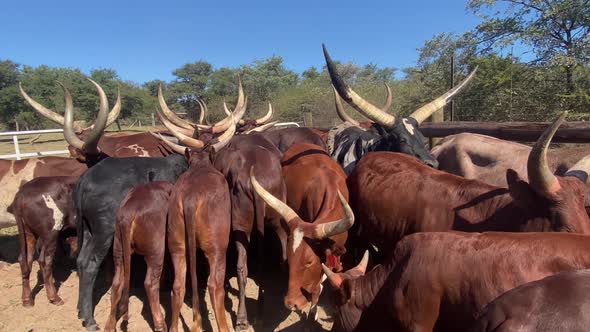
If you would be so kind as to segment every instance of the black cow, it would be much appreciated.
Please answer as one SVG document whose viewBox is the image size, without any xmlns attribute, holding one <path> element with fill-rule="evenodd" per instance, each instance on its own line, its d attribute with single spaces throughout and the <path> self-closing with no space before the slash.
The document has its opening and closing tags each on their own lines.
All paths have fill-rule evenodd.
<svg viewBox="0 0 590 332">
<path fill-rule="evenodd" d="M 144 158 L 140 157 L 120 158 L 106 158 L 84 173 L 77 184 L 73 194 L 78 234 L 79 255 L 77 259 L 77 267 L 80 280 L 79 285 L 79 298 L 78 302 L 79 318 L 83 319 L 86 330 L 93 331 L 98 329 L 93 313 L 92 293 L 99 268 L 104 258 L 110 251 L 115 229 L 115 214 L 123 198 L 130 189 L 137 185 L 159 180 L 173 182 L 188 168 L 188 164 L 184 156 L 173 154 L 162 158 Z"/>
<path fill-rule="evenodd" d="M 336 137 L 332 157 L 339 162 L 348 175 L 353 168 L 356 162 L 365 154 L 372 151 L 387 151 L 404 153 L 416 157 L 428 165 L 437 168 L 439 163 L 431 154 L 425 143 L 425 139 L 418 129 L 420 124 L 443 106 L 461 91 L 474 76 L 477 68 L 458 85 L 433 101 L 421 107 L 409 116 L 404 118 L 396 117 L 388 113 L 386 109 L 379 108 L 364 99 L 349 87 L 337 72 L 336 65 L 332 60 L 325 46 L 323 46 L 324 55 L 333 86 L 335 91 L 336 107 L 339 114 L 344 114 L 341 103 L 340 98 L 344 99 L 348 104 L 367 117 L 375 122 L 373 126 L 367 131 L 357 127 L 355 123 L 351 123 L 354 127 L 345 129 Z"/>
</svg>

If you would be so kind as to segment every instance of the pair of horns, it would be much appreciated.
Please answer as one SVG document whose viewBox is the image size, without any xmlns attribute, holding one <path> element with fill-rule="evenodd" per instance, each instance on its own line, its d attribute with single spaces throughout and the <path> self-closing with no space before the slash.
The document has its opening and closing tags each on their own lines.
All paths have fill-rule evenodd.
<svg viewBox="0 0 590 332">
<path fill-rule="evenodd" d="M 370 251 L 366 250 L 360 263 L 349 271 L 345 272 L 346 274 L 359 275 L 365 275 L 368 264 L 369 258 L 369 252 Z M 332 286 L 339 288 L 342 283 L 344 279 L 339 273 L 335 273 L 329 268 L 322 263 L 322 268 L 324 272 Z"/>
<path fill-rule="evenodd" d="M 311 224 L 312 229 L 309 235 L 314 239 L 321 240 L 347 231 L 354 223 L 354 215 L 348 203 L 340 191 L 338 191 L 338 196 L 344 212 L 344 218 L 331 222 L 319 224 Z M 253 187 L 257 194 L 271 207 L 278 213 L 280 214 L 287 223 L 291 223 L 296 219 L 300 219 L 296 212 L 283 202 L 275 197 L 261 186 L 253 174 L 253 168 L 250 171 L 250 179 Z"/>
<path fill-rule="evenodd" d="M 170 110 L 165 101 L 162 91 L 162 83 L 158 87 L 158 101 L 163 114 L 175 125 L 187 130 L 193 130 L 198 127 L 202 125 L 208 110 L 206 104 L 200 98 L 196 99 L 201 111 L 199 117 L 199 124 L 197 124 L 181 118 L 174 112 Z"/>
<path fill-rule="evenodd" d="M 337 71 L 336 66 L 324 45 L 322 45 L 327 67 L 334 89 L 337 93 L 336 101 L 338 114 L 346 121 L 352 119 L 348 116 L 343 118 L 341 114 L 345 112 L 339 103 L 339 97 L 345 100 L 351 106 L 366 117 L 379 124 L 385 127 L 394 127 L 396 117 L 386 112 L 390 107 L 390 100 L 391 94 L 388 88 L 388 100 L 384 108 L 379 108 L 366 100 L 359 95 L 347 85 Z M 413 112 L 410 116 L 416 120 L 418 124 L 420 124 L 438 110 L 444 106 L 454 97 L 464 89 L 473 78 L 478 68 L 477 66 L 465 79 L 456 86 L 441 96 Z M 355 123 L 357 121 L 349 121 Z"/>
<path fill-rule="evenodd" d="M 65 124 L 64 116 L 63 116 L 52 110 L 47 108 L 35 100 L 26 93 L 23 88 L 21 82 L 19 82 L 19 89 L 21 94 L 26 101 L 40 114 L 50 120 L 58 124 L 63 127 Z M 117 92 L 117 98 L 115 104 L 109 113 L 107 118 L 106 127 L 108 127 L 116 121 L 120 113 L 121 109 L 121 103 L 120 90 L 118 87 Z M 72 126 L 76 132 L 79 132 L 93 128 L 94 125 L 87 127 L 82 126 L 83 121 L 75 121 Z M 95 82 L 90 79 L 87 79 L 95 84 Z M 58 82 L 60 85 L 62 84 Z"/>
<path fill-rule="evenodd" d="M 98 92 L 100 102 L 98 114 L 91 131 L 85 141 L 78 138 L 74 130 L 73 111 L 73 103 L 71 95 L 68 89 L 60 82 L 58 82 L 64 92 L 65 103 L 64 122 L 63 127 L 64 133 L 64 137 L 69 144 L 77 149 L 81 150 L 85 154 L 99 154 L 98 142 L 103 133 L 104 130 L 107 126 L 109 116 L 108 111 L 108 100 L 106 95 L 100 85 L 88 77 L 89 81 L 94 85 Z"/>
</svg>

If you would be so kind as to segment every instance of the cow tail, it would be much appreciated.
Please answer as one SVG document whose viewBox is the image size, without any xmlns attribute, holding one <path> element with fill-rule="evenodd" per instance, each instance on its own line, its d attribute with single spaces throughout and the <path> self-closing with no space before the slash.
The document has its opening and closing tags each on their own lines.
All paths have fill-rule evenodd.
<svg viewBox="0 0 590 332">
<path fill-rule="evenodd" d="M 128 320 L 129 294 L 130 285 L 131 267 L 131 231 L 132 225 L 135 221 L 135 218 L 128 223 L 122 224 L 123 220 L 119 220 L 119 217 L 117 217 L 117 227 L 121 226 L 120 228 L 121 232 L 118 232 L 122 251 L 123 269 L 124 282 L 119 307 L 121 314 Z"/>
<path fill-rule="evenodd" d="M 195 229 L 195 224 L 198 220 L 198 215 L 203 212 L 201 211 L 202 205 L 202 199 L 200 199 L 196 204 L 194 212 L 191 215 L 190 211 L 185 211 L 185 208 L 181 209 L 185 223 L 185 227 L 186 231 L 185 234 L 188 246 L 187 250 L 188 250 L 189 263 L 188 266 L 190 273 L 192 293 L 192 306 L 194 311 L 198 306 L 198 302 L 197 267 Z"/>
<path fill-rule="evenodd" d="M 20 247 L 20 251 L 21 261 L 25 264 L 21 263 L 22 274 L 30 273 L 29 268 L 27 262 L 28 253 L 27 246 L 27 238 L 24 225 L 24 221 L 20 212 L 22 210 L 18 208 L 19 195 L 17 195 L 11 205 L 11 211 L 7 211 L 14 215 L 18 230 L 19 235 Z"/>
</svg>

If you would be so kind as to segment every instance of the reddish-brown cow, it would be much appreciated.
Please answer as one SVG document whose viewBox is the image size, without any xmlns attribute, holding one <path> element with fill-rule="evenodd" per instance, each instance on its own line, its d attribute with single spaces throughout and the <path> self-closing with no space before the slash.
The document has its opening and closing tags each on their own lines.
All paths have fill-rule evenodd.
<svg viewBox="0 0 590 332">
<path fill-rule="evenodd" d="M 78 176 L 88 169 L 87 165 L 70 158 L 55 157 L 34 158 L 23 160 L 0 160 L 0 200 L 0 228 L 10 227 L 16 225 L 16 220 L 13 214 L 7 211 L 8 206 L 14 201 L 16 194 L 22 185 L 35 178 L 47 176 Z"/>
<path fill-rule="evenodd" d="M 230 196 L 227 183 L 224 176 L 212 166 L 208 152 L 192 152 L 189 157 L 190 168 L 177 181 L 171 197 L 169 209 L 168 236 L 167 240 L 174 267 L 175 277 L 173 289 L 172 312 L 170 331 L 178 331 L 178 320 L 185 293 L 186 263 L 187 251 L 190 264 L 190 271 L 192 290 L 193 325 L 191 331 L 202 331 L 201 317 L 199 311 L 199 297 L 197 285 L 197 269 L 196 254 L 197 248 L 202 249 L 208 261 L 210 272 L 208 282 L 208 287 L 212 305 L 214 309 L 218 330 L 224 332 L 229 331 L 224 308 L 224 283 L 226 267 L 226 253 L 229 241 L 231 222 L 231 207 Z"/>
<path fill-rule="evenodd" d="M 585 183 L 575 176 L 557 177 L 548 170 L 545 153 L 551 138 L 564 118 L 565 114 L 546 130 L 531 152 L 528 159 L 528 182 L 523 181 L 514 170 L 507 170 L 508 189 L 496 187 L 476 180 L 469 180 L 424 166 L 416 159 L 398 153 L 384 152 L 370 153 L 361 160 L 349 178 L 350 203 L 361 224 L 361 236 L 383 250 L 386 255 L 393 249 L 392 245 L 406 235 L 414 232 L 455 230 L 468 231 L 560 231 L 590 233 L 590 221 L 584 207 Z M 583 159 L 575 174 L 589 174 Z"/>
<path fill-rule="evenodd" d="M 22 275 L 22 303 L 24 307 L 34 306 L 30 285 L 30 274 L 37 241 L 40 245 L 39 264 L 41 268 L 49 302 L 56 305 L 63 305 L 63 301 L 58 295 L 54 284 L 53 273 L 53 265 L 55 253 L 60 237 L 67 237 L 67 241 L 70 246 L 70 253 L 72 257 L 77 250 L 75 215 L 72 199 L 72 192 L 78 177 L 56 176 L 52 177 L 41 177 L 34 179 L 23 185 L 16 195 L 13 202 L 8 208 L 8 212 L 14 214 L 19 231 L 20 249 L 19 261 Z"/>
<path fill-rule="evenodd" d="M 287 189 L 287 205 L 270 194 L 253 178 L 251 180 L 256 192 L 287 221 L 290 231 L 288 239 L 287 256 L 289 267 L 289 276 L 288 291 L 284 300 L 285 306 L 291 310 L 303 310 L 310 300 L 313 309 L 316 305 L 321 291 L 320 281 L 322 276 L 321 261 L 338 271 L 342 269 L 338 258 L 347 251 L 344 246 L 347 238 L 347 229 L 351 227 L 354 220 L 352 212 L 342 208 L 347 205 L 348 191 L 346 184 L 346 176 L 340 166 L 319 146 L 311 144 L 295 144 L 282 157 L 282 172 Z"/>
<path fill-rule="evenodd" d="M 254 191 L 251 184 L 249 173 L 252 167 L 257 178 L 268 191 L 283 201 L 286 199 L 286 188 L 281 174 L 280 151 L 259 133 L 235 136 L 230 142 L 228 146 L 215 155 L 214 167 L 224 174 L 230 188 L 232 223 L 232 237 L 235 241 L 238 254 L 237 271 L 239 294 L 239 302 L 237 315 L 236 330 L 245 330 L 249 325 L 246 309 L 245 292 L 248 273 L 247 264 L 247 250 L 249 246 L 251 234 L 258 238 L 258 274 L 262 276 L 264 257 L 264 249 L 263 242 L 265 225 L 271 227 L 277 234 L 281 241 L 283 258 L 285 258 L 287 231 L 280 222 L 280 217 L 272 208 L 265 206 L 264 202 Z M 264 288 L 264 278 L 259 278 L 258 306 L 260 315 L 263 308 Z"/>
<path fill-rule="evenodd" d="M 131 268 L 131 256 L 133 252 L 143 256 L 147 266 L 144 284 L 154 322 L 154 331 L 166 331 L 166 325 L 160 307 L 159 292 L 161 275 L 164 261 L 166 238 L 166 226 L 167 208 L 173 185 L 165 181 L 155 181 L 149 183 L 136 186 L 129 191 L 122 201 L 116 213 L 116 225 L 113 246 L 113 257 L 115 269 L 112 286 L 110 315 L 105 325 L 105 331 L 115 331 L 117 306 L 119 307 L 124 320 L 128 320 L 128 309 Z"/>
<path fill-rule="evenodd" d="M 477 313 L 488 303 L 501 294 L 517 286 L 560 272 L 590 268 L 590 237 L 586 235 L 559 233 L 512 233 L 494 232 L 484 233 L 440 232 L 410 234 L 399 242 L 391 258 L 383 265 L 379 265 L 365 275 L 357 278 L 344 274 L 333 274 L 326 268 L 331 283 L 338 288 L 335 301 L 340 306 L 332 331 L 378 331 L 386 327 L 390 330 L 420 332 L 435 331 L 442 332 L 466 331 L 474 322 Z"/>
</svg>

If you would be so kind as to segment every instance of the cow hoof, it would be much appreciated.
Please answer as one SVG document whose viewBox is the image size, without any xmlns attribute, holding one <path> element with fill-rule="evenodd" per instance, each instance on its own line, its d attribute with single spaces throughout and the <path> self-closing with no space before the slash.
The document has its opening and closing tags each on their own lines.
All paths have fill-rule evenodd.
<svg viewBox="0 0 590 332">
<path fill-rule="evenodd" d="M 59 297 L 55 298 L 57 299 L 51 300 L 50 299 L 50 303 L 54 304 L 52 305 L 60 306 L 64 304 L 64 301 Z"/>
<path fill-rule="evenodd" d="M 247 331 L 249 328 L 250 327 L 248 322 L 246 321 L 244 322 L 237 322 L 235 327 L 236 331 Z"/>
<path fill-rule="evenodd" d="M 99 326 L 95 323 L 94 324 L 86 325 L 85 328 L 87 331 L 100 331 L 100 330 Z"/>
<path fill-rule="evenodd" d="M 30 308 L 34 306 L 34 301 L 32 300 L 25 300 L 27 301 L 23 301 L 22 304 L 23 307 Z"/>
</svg>

